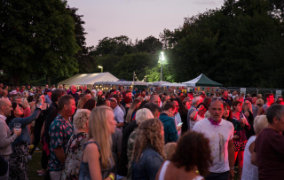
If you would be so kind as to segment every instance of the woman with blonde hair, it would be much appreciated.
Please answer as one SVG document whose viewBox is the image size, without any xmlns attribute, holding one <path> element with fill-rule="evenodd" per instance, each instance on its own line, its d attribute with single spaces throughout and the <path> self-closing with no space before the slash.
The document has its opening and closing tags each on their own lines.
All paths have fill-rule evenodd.
<svg viewBox="0 0 284 180">
<path fill-rule="evenodd" d="M 259 115 L 261 116 L 256 116 L 253 127 L 256 134 L 255 135 L 250 137 L 245 147 L 244 153 L 244 157 L 242 174 L 241 180 L 258 180 L 258 167 L 253 164 L 252 163 L 254 152 L 255 145 L 255 141 L 258 135 L 262 130 L 268 126 L 268 121 L 266 115 Z"/>
<path fill-rule="evenodd" d="M 138 128 L 137 136 L 136 138 L 132 160 L 133 161 L 132 166 L 132 179 L 147 179 L 154 180 L 157 173 L 165 158 L 164 151 L 164 134 L 163 125 L 159 119 L 148 119 L 150 120 L 143 121 Z"/>
<path fill-rule="evenodd" d="M 111 135 L 115 132 L 116 122 L 114 118 L 113 110 L 109 107 L 105 106 L 100 106 L 93 109 L 90 116 L 89 125 L 89 132 L 88 130 L 89 140 L 85 145 L 81 164 L 80 168 L 79 179 L 86 180 L 90 179 L 95 180 L 107 179 L 108 180 L 114 180 L 114 174 L 112 169 L 114 165 L 112 156 L 111 145 L 112 144 Z"/>
</svg>

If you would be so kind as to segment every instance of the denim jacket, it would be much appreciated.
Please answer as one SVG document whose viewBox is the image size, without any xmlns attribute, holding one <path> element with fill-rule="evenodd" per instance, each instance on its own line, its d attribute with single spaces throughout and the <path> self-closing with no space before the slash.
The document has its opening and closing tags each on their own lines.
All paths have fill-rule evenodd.
<svg viewBox="0 0 284 180">
<path fill-rule="evenodd" d="M 133 162 L 132 165 L 132 179 L 135 180 L 137 179 L 142 180 L 154 180 L 157 172 L 158 172 L 159 169 L 163 162 L 163 159 L 160 154 L 158 154 L 155 150 L 150 147 L 147 147 L 142 153 L 140 158 L 137 162 Z"/>
<path fill-rule="evenodd" d="M 27 126 L 28 124 L 32 123 L 32 121 L 36 120 L 39 116 L 41 112 L 41 109 L 37 108 L 31 116 L 24 118 L 15 118 L 10 122 L 9 126 L 11 130 L 13 129 L 14 125 L 14 123 L 21 123 L 21 127 L 22 129 L 21 135 L 17 137 L 13 144 L 13 145 L 22 144 L 29 144 L 30 142 L 30 137 L 29 132 Z"/>
</svg>

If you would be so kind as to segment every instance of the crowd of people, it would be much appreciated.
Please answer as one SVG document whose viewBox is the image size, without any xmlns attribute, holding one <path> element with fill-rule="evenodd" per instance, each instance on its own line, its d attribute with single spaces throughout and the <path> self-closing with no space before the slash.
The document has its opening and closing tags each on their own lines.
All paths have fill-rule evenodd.
<svg viewBox="0 0 284 180">
<path fill-rule="evenodd" d="M 126 89 L 122 87 L 110 89 L 106 92 L 98 89 L 89 89 L 85 86 L 78 87 L 73 85 L 66 89 L 63 85 L 49 87 L 47 84 L 44 88 L 39 87 L 23 86 L 12 89 L 0 83 L 0 179 L 28 179 L 27 164 L 36 150 L 41 150 L 41 169 L 37 170 L 38 175 L 45 179 L 58 180 L 62 179 L 99 180 L 103 179 L 110 180 L 132 179 L 137 180 L 152 179 L 163 180 L 181 179 L 202 180 L 221 180 L 236 179 L 251 180 L 264 179 L 275 180 L 284 178 L 284 103 L 282 95 L 275 99 L 274 94 L 251 94 L 243 95 L 236 91 L 232 92 L 228 90 L 206 94 L 202 92 L 181 92 L 173 93 Z"/>
</svg>

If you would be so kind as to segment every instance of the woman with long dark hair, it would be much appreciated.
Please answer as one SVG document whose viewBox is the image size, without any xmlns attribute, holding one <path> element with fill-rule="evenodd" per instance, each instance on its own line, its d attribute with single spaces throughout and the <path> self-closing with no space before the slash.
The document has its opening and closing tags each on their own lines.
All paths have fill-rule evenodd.
<svg viewBox="0 0 284 180">
<path fill-rule="evenodd" d="M 137 136 L 135 142 L 133 155 L 132 160 L 133 161 L 132 166 L 132 179 L 147 179 L 151 180 L 155 179 L 156 174 L 163 162 L 165 157 L 164 152 L 164 136 L 163 125 L 159 119 L 151 119 L 142 122 L 138 129 Z"/>
<path fill-rule="evenodd" d="M 238 167 L 239 177 L 241 177 L 241 174 L 243 165 L 243 161 L 244 151 L 247 140 L 246 133 L 246 129 L 250 129 L 250 125 L 247 120 L 245 116 L 242 111 L 242 102 L 238 101 L 234 101 L 232 107 L 233 105 L 232 118 L 232 122 L 234 126 L 235 131 L 234 135 L 234 139 L 235 157 L 235 161 L 238 160 Z"/>
<path fill-rule="evenodd" d="M 198 180 L 205 179 L 201 176 L 206 176 L 208 172 L 209 167 L 212 162 L 211 157 L 211 153 L 209 145 L 209 139 L 205 138 L 203 134 L 197 132 L 191 131 L 186 133 L 182 136 L 178 142 L 177 147 L 175 152 L 172 156 L 170 160 L 165 161 L 156 177 L 157 180 L 173 180 L 171 179 L 181 180 L 185 179 L 190 180 Z"/>
<path fill-rule="evenodd" d="M 191 105 L 191 101 L 189 97 L 186 97 L 182 102 L 182 106 L 180 106 L 179 111 L 181 118 L 183 125 L 182 123 L 181 134 L 182 134 L 186 133 L 188 129 L 187 115 L 189 108 L 190 110 Z"/>
<path fill-rule="evenodd" d="M 232 111 L 230 105 L 228 103 L 224 102 L 223 104 L 224 108 L 224 112 L 222 118 L 229 121 L 232 121 Z"/>
</svg>

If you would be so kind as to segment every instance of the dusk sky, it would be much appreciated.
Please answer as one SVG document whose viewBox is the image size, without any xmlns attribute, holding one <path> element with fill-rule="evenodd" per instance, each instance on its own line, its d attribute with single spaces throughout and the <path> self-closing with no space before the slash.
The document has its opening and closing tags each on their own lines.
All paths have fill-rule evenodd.
<svg viewBox="0 0 284 180">
<path fill-rule="evenodd" d="M 225 0 L 68 0 L 69 6 L 78 8 L 77 14 L 82 15 L 85 22 L 84 28 L 87 33 L 86 38 L 87 46 L 96 46 L 99 40 L 103 39 L 105 37 L 113 37 L 121 35 L 127 35 L 134 43 L 136 38 L 137 39 L 141 40 L 151 35 L 159 39 L 159 34 L 166 28 L 172 30 L 182 26 L 185 17 L 190 17 L 206 11 L 206 10 L 220 8 Z"/>
</svg>

